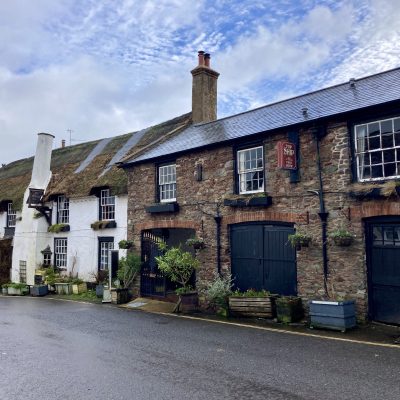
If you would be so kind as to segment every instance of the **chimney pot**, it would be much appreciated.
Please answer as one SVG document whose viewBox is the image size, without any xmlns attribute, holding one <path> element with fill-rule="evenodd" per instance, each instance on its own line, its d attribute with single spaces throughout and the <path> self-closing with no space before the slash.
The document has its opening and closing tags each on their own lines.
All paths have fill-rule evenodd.
<svg viewBox="0 0 400 400">
<path fill-rule="evenodd" d="M 204 59 L 205 65 L 206 67 L 210 67 L 210 59 L 211 57 L 209 53 L 207 53 L 204 55 Z"/>
<path fill-rule="evenodd" d="M 202 51 L 198 51 L 198 64 L 199 66 L 203 66 L 204 64 L 204 53 L 206 52 Z"/>
<path fill-rule="evenodd" d="M 61 148 L 65 148 L 66 141 L 64 140 L 66 139 L 62 139 L 61 144 Z"/>
<path fill-rule="evenodd" d="M 353 88 L 355 87 L 355 78 L 350 78 L 349 83 L 350 87 Z"/>
</svg>

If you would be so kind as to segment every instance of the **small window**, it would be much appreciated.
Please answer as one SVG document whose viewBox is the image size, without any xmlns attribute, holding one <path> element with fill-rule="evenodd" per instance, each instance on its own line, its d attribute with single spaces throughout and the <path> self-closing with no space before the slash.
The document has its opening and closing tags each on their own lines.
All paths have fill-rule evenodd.
<svg viewBox="0 0 400 400">
<path fill-rule="evenodd" d="M 390 178 L 400 178 L 400 118 L 392 118 L 390 119 L 375 121 L 370 123 L 357 125 L 355 127 L 355 150 L 357 165 L 357 175 L 359 181 L 369 181 L 380 180 Z"/>
<path fill-rule="evenodd" d="M 237 161 L 238 165 L 237 169 L 239 189 L 239 194 L 260 192 L 264 191 L 264 169 L 263 146 L 237 151 Z"/>
<path fill-rule="evenodd" d="M 66 269 L 67 267 L 67 239 L 65 238 L 57 238 L 54 243 L 55 243 L 54 249 L 55 253 L 55 267 L 62 269 Z"/>
<path fill-rule="evenodd" d="M 100 197 L 100 220 L 114 220 L 115 218 L 115 196 L 111 196 L 110 194 L 110 190 L 108 189 L 103 189 L 105 190 L 101 190 Z"/>
<path fill-rule="evenodd" d="M 15 227 L 16 225 L 16 212 L 13 208 L 13 206 L 11 202 L 7 204 L 7 227 Z"/>
<path fill-rule="evenodd" d="M 27 263 L 26 261 L 20 260 L 19 263 L 19 273 L 20 283 L 26 283 L 26 279 L 27 279 L 26 275 Z"/>
<path fill-rule="evenodd" d="M 112 237 L 111 239 L 107 239 L 99 238 L 99 269 L 102 270 L 108 270 L 108 266 L 110 258 L 110 253 L 109 251 L 114 249 L 114 243 Z"/>
<path fill-rule="evenodd" d="M 160 202 L 169 202 L 176 201 L 176 164 L 168 164 L 170 165 L 159 166 L 159 190 Z"/>
<path fill-rule="evenodd" d="M 63 196 L 58 196 L 57 201 L 57 223 L 69 224 L 69 200 L 67 197 Z"/>
</svg>

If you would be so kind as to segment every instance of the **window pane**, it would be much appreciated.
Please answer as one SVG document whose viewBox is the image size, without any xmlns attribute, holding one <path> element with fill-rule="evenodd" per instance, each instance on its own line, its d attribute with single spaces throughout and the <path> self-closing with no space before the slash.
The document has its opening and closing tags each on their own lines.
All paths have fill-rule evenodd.
<svg viewBox="0 0 400 400">
<path fill-rule="evenodd" d="M 386 150 L 383 152 L 384 156 L 384 162 L 387 163 L 394 162 L 395 160 L 395 150 L 393 149 L 389 150 Z"/>
<path fill-rule="evenodd" d="M 392 163 L 388 164 L 384 164 L 384 171 L 385 177 L 388 177 L 396 175 L 396 165 L 395 163 Z"/>
<path fill-rule="evenodd" d="M 389 120 L 381 121 L 381 134 L 390 133 L 393 131 L 392 128 L 392 121 L 391 119 Z"/>
<path fill-rule="evenodd" d="M 381 164 L 382 162 L 382 152 L 378 151 L 376 152 L 372 152 L 371 155 L 371 164 Z"/>
<path fill-rule="evenodd" d="M 356 127 L 356 132 L 357 138 L 362 138 L 366 137 L 367 130 L 367 126 L 365 125 L 361 125 Z"/>
<path fill-rule="evenodd" d="M 373 244 L 376 245 L 382 245 L 383 243 L 382 231 L 382 227 L 374 227 L 373 230 Z"/>
<path fill-rule="evenodd" d="M 393 147 L 393 134 L 388 134 L 390 135 L 383 135 L 382 138 L 382 148 L 388 148 Z"/>
<path fill-rule="evenodd" d="M 380 134 L 380 130 L 379 123 L 377 122 L 373 123 L 368 124 L 368 136 L 376 136 Z"/>
<path fill-rule="evenodd" d="M 376 166 L 372 166 L 371 169 L 371 176 L 372 178 L 376 178 L 383 177 L 383 175 L 382 166 L 380 165 Z"/>
<path fill-rule="evenodd" d="M 380 137 L 378 136 L 379 137 L 374 137 L 369 139 L 369 150 L 373 150 L 381 148 L 380 147 Z"/>
<path fill-rule="evenodd" d="M 400 132 L 400 118 L 395 118 L 393 122 L 394 124 L 394 131 L 396 132 Z"/>
</svg>

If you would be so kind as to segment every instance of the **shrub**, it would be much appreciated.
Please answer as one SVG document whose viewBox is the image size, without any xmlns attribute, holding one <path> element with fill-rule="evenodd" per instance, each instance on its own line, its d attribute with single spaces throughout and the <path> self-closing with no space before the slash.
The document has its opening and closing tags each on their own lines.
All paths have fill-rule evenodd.
<svg viewBox="0 0 400 400">
<path fill-rule="evenodd" d="M 212 307 L 218 307 L 227 308 L 228 304 L 228 297 L 232 294 L 233 280 L 231 275 L 229 274 L 222 276 L 216 273 L 214 279 L 208 287 L 206 291 L 206 297 Z"/>
<path fill-rule="evenodd" d="M 188 284 L 189 281 L 193 273 L 199 266 L 199 262 L 191 253 L 184 251 L 179 247 L 170 247 L 162 256 L 155 257 L 160 271 L 169 277 L 171 281 L 180 284 L 183 288 L 178 289 L 177 293 L 180 294 L 189 292 L 193 289 Z"/>
<path fill-rule="evenodd" d="M 141 260 L 140 256 L 134 253 L 130 253 L 126 257 L 122 257 L 119 261 L 117 275 L 118 280 L 119 280 L 124 288 L 129 288 L 138 275 L 140 271 L 141 265 Z"/>
</svg>

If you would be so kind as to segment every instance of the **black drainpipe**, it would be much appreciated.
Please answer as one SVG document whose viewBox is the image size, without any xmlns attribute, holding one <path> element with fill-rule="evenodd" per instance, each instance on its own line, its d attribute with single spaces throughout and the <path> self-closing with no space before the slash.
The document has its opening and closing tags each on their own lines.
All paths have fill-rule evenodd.
<svg viewBox="0 0 400 400">
<path fill-rule="evenodd" d="M 221 223 L 222 217 L 220 214 L 220 206 L 221 205 L 217 204 L 217 211 L 215 217 L 214 215 L 214 219 L 216 223 L 216 239 L 217 259 L 217 271 L 220 276 L 221 274 L 221 241 L 220 237 L 221 231 Z"/>
<path fill-rule="evenodd" d="M 324 289 L 327 296 L 329 296 L 328 293 L 327 281 L 328 279 L 328 263 L 327 240 L 327 220 L 329 213 L 325 210 L 324 197 L 323 186 L 321 165 L 320 154 L 320 138 L 324 132 L 324 128 L 318 128 L 314 133 L 314 137 L 316 141 L 317 159 L 317 165 L 319 184 L 319 190 L 313 192 L 319 195 L 320 211 L 318 214 L 320 218 L 321 222 L 322 232 L 322 249 L 323 263 L 324 285 Z"/>
</svg>

